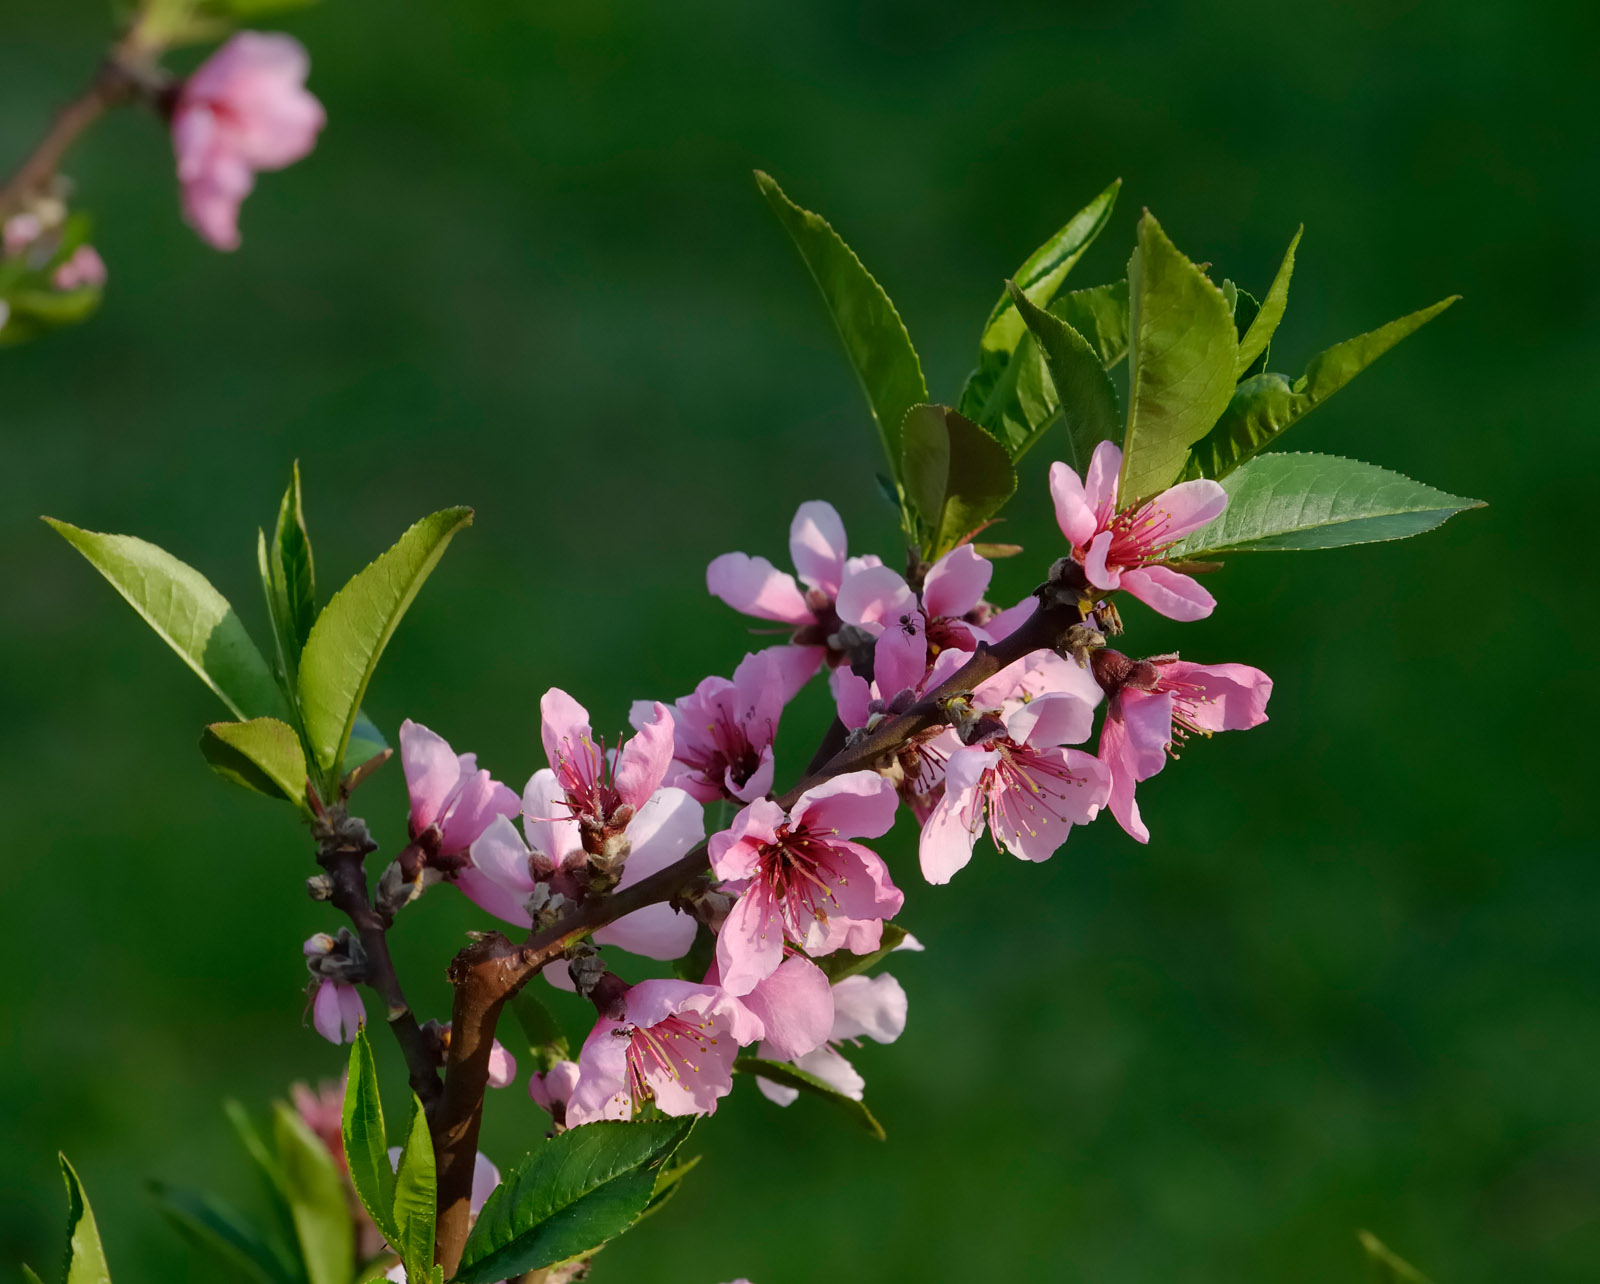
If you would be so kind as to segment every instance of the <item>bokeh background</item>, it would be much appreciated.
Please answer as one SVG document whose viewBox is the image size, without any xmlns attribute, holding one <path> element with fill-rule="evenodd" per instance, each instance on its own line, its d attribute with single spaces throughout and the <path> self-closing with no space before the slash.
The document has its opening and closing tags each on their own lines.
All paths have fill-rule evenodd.
<svg viewBox="0 0 1600 1284">
<path fill-rule="evenodd" d="M 285 809 L 218 785 L 193 747 L 213 700 L 37 515 L 150 537 L 198 565 L 262 628 L 251 543 L 300 458 L 324 596 L 425 511 L 463 501 L 478 509 L 392 645 L 368 705 L 385 729 L 416 716 L 518 785 L 537 764 L 536 699 L 560 683 L 618 727 L 634 697 L 679 695 L 744 652 L 743 623 L 703 593 L 703 563 L 733 547 L 779 557 L 795 503 L 822 495 L 843 511 L 857 550 L 894 550 L 868 419 L 812 288 L 748 178 L 758 165 L 835 222 L 900 305 L 937 395 L 953 399 L 1002 276 L 1113 176 L 1126 179 L 1122 207 L 1073 283 L 1119 277 L 1140 206 L 1152 207 L 1183 250 L 1260 293 L 1297 222 L 1308 225 L 1274 368 L 1454 291 L 1467 298 L 1294 431 L 1293 446 L 1362 456 L 1492 505 L 1406 544 L 1237 559 L 1213 582 L 1223 609 L 1181 630 L 1130 606 L 1132 647 L 1259 664 L 1278 681 L 1269 725 L 1197 746 L 1141 796 L 1157 840 L 1143 849 L 1103 822 L 1037 869 L 989 853 L 944 890 L 917 881 L 906 831 L 889 843 L 925 953 L 895 960 L 913 1007 L 906 1038 L 858 1057 L 891 1140 L 878 1145 L 812 1102 L 780 1112 L 746 1087 L 694 1139 L 706 1159 L 673 1209 L 605 1251 L 594 1279 L 666 1283 L 961 1280 L 1332 1284 L 1363 1276 L 1354 1232 L 1367 1226 L 1444 1283 L 1593 1280 L 1600 1271 L 1600 875 L 1591 819 L 1594 607 L 1591 564 L 1597 375 L 1596 132 L 1591 6 L 1502 0 L 1040 4 L 330 0 L 281 24 L 307 42 L 331 124 L 310 160 L 260 183 L 236 256 L 210 252 L 178 222 L 168 145 L 153 121 L 128 113 L 99 130 L 70 160 L 112 275 L 103 315 L 83 328 L 3 355 L 0 684 L 0 976 L 0 1260 L 52 1261 L 62 1213 L 53 1152 L 65 1148 L 88 1181 L 119 1281 L 216 1279 L 152 1214 L 142 1183 L 151 1175 L 253 1198 L 218 1105 L 230 1093 L 259 1108 L 295 1079 L 335 1074 L 342 1056 L 301 1025 L 299 940 L 333 920 L 300 892 L 309 850 Z M 108 22 L 100 0 L 13 1 L 0 45 L 0 155 L 13 156 L 92 68 Z M 478 917 L 442 891 L 406 913 L 398 945 L 417 1005 L 442 1016 L 444 959 Z M 1020 597 L 1057 549 L 1035 451 L 1008 530 L 1031 554 L 998 570 L 998 596 Z M 491 1100 L 486 1147 L 509 1164 L 542 1128 L 519 1087 Z M 393 768 L 368 787 L 366 810 L 391 851 L 403 837 L 403 789 Z M 785 722 L 791 771 L 827 718 L 824 692 L 812 688 Z"/>
</svg>

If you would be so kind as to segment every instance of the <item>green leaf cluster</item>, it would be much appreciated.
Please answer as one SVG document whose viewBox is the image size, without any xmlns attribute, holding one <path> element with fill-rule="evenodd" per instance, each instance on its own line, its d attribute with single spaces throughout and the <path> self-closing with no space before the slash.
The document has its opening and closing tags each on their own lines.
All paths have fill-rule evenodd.
<svg viewBox="0 0 1600 1284">
<path fill-rule="evenodd" d="M 219 697 L 234 720 L 210 724 L 202 734 L 200 748 L 208 764 L 224 779 L 308 811 L 307 783 L 325 799 L 335 798 L 347 774 L 389 747 L 360 706 L 389 639 L 454 535 L 473 520 L 470 508 L 450 508 L 424 518 L 317 610 L 313 550 L 305 520 L 298 464 L 280 504 L 272 537 L 258 531 L 257 562 L 273 638 L 272 661 L 257 647 L 234 608 L 200 572 L 160 548 L 135 537 L 89 531 L 52 518 L 44 519 L 99 571 L 152 628 Z"/>
<path fill-rule="evenodd" d="M 225 1111 L 262 1185 L 271 1211 L 266 1225 L 212 1194 L 153 1181 L 150 1189 L 160 1211 L 185 1239 L 215 1260 L 229 1278 L 260 1284 L 350 1284 L 358 1275 L 357 1240 L 343 1176 L 325 1144 L 286 1102 L 273 1105 L 269 1142 L 241 1105 L 228 1101 Z"/>
<path fill-rule="evenodd" d="M 58 226 L 47 228 L 28 246 L 16 254 L 0 256 L 0 347 L 17 345 L 54 330 L 85 321 L 99 308 L 103 292 L 100 286 L 87 286 L 62 291 L 53 283 L 56 272 L 92 235 L 92 219 L 80 210 L 67 216 Z"/>
<path fill-rule="evenodd" d="M 792 237 L 820 290 L 868 401 L 891 470 L 884 487 L 899 510 L 908 545 L 925 562 L 939 557 L 995 521 L 1017 487 L 1016 463 L 1047 436 L 1054 456 L 1083 473 L 1096 446 L 1110 440 L 1121 446 L 1120 507 L 1151 498 L 1180 480 L 1248 474 L 1234 488 L 1233 512 L 1183 545 L 1183 557 L 1233 550 L 1321 548 L 1419 533 L 1476 502 L 1447 496 L 1374 467 L 1319 454 L 1251 468 L 1260 453 L 1384 353 L 1451 305 L 1452 297 L 1318 353 L 1296 379 L 1269 370 L 1273 340 L 1285 314 L 1301 233 L 1297 230 L 1269 287 L 1259 298 L 1229 279 L 1215 285 L 1204 268 L 1183 255 L 1148 210 L 1140 218 L 1125 280 L 1068 292 L 1064 279 L 1109 222 L 1121 184 L 1112 183 L 1024 261 L 983 323 L 976 364 L 953 408 L 931 403 L 908 331 L 882 288 L 828 223 L 788 200 L 769 176 L 758 174 L 760 187 Z M 1127 359 L 1124 397 L 1111 375 Z"/>
<path fill-rule="evenodd" d="M 95 1220 L 80 1180 L 65 1155 L 57 1155 L 67 1193 L 68 1212 L 66 1241 L 63 1253 L 62 1277 L 66 1284 L 110 1284 L 109 1269 Z M 28 1284 L 42 1284 L 41 1278 L 31 1267 L 24 1264 L 21 1269 Z"/>
</svg>

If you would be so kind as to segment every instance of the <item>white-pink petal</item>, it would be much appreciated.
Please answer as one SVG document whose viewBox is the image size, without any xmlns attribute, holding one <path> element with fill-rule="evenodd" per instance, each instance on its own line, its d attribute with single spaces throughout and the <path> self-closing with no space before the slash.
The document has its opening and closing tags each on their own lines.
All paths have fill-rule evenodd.
<svg viewBox="0 0 1600 1284">
<path fill-rule="evenodd" d="M 824 501 L 808 501 L 799 506 L 790 528 L 790 552 L 801 581 L 832 596 L 836 595 L 842 580 L 847 552 L 845 529 L 841 518 L 832 505 Z"/>
<path fill-rule="evenodd" d="M 744 614 L 799 626 L 813 622 L 813 615 L 792 575 L 778 571 L 767 559 L 735 552 L 721 555 L 710 563 L 707 570 L 707 590 L 734 609 Z"/>
<path fill-rule="evenodd" d="M 926 574 L 923 591 L 923 605 L 929 617 L 963 617 L 978 605 L 987 589 L 993 574 L 993 564 L 974 550 L 971 545 L 961 545 L 938 560 Z"/>
</svg>

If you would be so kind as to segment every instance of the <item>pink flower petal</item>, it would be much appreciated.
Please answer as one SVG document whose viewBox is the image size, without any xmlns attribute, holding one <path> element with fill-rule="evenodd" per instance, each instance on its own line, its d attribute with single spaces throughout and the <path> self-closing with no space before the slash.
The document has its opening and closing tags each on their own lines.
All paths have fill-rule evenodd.
<svg viewBox="0 0 1600 1284">
<path fill-rule="evenodd" d="M 829 1037 L 831 1041 L 840 1042 L 869 1038 L 882 1044 L 893 1043 L 903 1034 L 906 1025 L 908 1002 L 904 989 L 894 977 L 885 972 L 873 976 L 857 975 L 845 978 L 833 987 L 834 1018 Z"/>
<path fill-rule="evenodd" d="M 667 903 L 656 903 L 635 911 L 594 932 L 593 937 L 597 944 L 614 946 L 632 953 L 659 960 L 670 960 L 682 957 L 692 946 L 698 925 L 693 917 L 675 910 Z"/>
<path fill-rule="evenodd" d="M 419 833 L 432 825 L 459 784 L 461 770 L 460 759 L 445 740 L 423 725 L 408 719 L 402 722 L 399 732 L 402 766 L 410 799 L 410 818 L 413 831 Z"/>
<path fill-rule="evenodd" d="M 459 871 L 455 878 L 455 886 L 471 901 L 481 909 L 501 920 L 524 928 L 531 927 L 531 920 L 525 908 L 526 894 L 519 893 L 494 880 L 479 869 L 469 867 Z"/>
<path fill-rule="evenodd" d="M 890 701 L 901 691 L 920 689 L 927 669 L 927 641 L 924 621 L 920 612 L 912 612 L 903 624 L 891 625 L 880 634 L 874 649 L 874 676 L 879 693 Z"/>
<path fill-rule="evenodd" d="M 470 848 L 470 856 L 474 867 L 494 883 L 525 900 L 534 889 L 535 881 L 530 870 L 528 849 L 513 823 L 502 815 L 494 818 Z"/>
<path fill-rule="evenodd" d="M 622 747 L 615 764 L 614 783 L 622 803 L 641 808 L 661 782 L 674 754 L 674 725 L 671 711 L 659 702 L 654 706 L 655 718 L 643 727 Z"/>
<path fill-rule="evenodd" d="M 842 621 L 867 629 L 876 636 L 891 623 L 898 623 L 900 617 L 919 609 L 916 597 L 899 573 L 885 566 L 871 566 L 847 573 L 838 594 L 836 609 Z"/>
<path fill-rule="evenodd" d="M 785 644 L 765 648 L 762 654 L 772 659 L 778 679 L 782 701 L 786 704 L 793 699 L 815 673 L 822 667 L 827 655 L 826 648 L 819 646 L 802 646 Z"/>
<path fill-rule="evenodd" d="M 1228 495 L 1219 483 L 1210 479 L 1196 479 L 1175 485 L 1158 496 L 1147 507 L 1159 513 L 1162 542 L 1166 543 L 1178 540 L 1208 524 L 1223 514 L 1228 504 Z"/>
<path fill-rule="evenodd" d="M 516 1063 L 514 1057 L 495 1039 L 492 1043 L 489 1063 L 488 1086 L 492 1088 L 502 1088 L 510 1085 L 516 1079 Z"/>
<path fill-rule="evenodd" d="M 952 752 L 947 763 L 944 793 L 923 827 L 919 844 L 920 867 L 927 882 L 938 885 L 947 883 L 970 862 L 978 835 L 983 831 L 982 799 L 978 787 L 985 773 L 998 759 L 997 751 L 963 747 Z"/>
<path fill-rule="evenodd" d="M 927 573 L 923 590 L 923 606 L 930 617 L 962 617 L 975 608 L 983 598 L 993 574 L 993 564 L 974 550 L 971 545 L 962 545 L 939 559 Z"/>
<path fill-rule="evenodd" d="M 782 960 L 784 936 L 782 921 L 770 899 L 757 887 L 745 892 L 733 906 L 718 936 L 716 958 L 723 986 L 731 995 L 743 996 L 776 971 Z"/>
<path fill-rule="evenodd" d="M 1106 440 L 1098 444 L 1092 456 L 1085 480 L 1085 500 L 1095 515 L 1098 526 L 1108 523 L 1116 510 L 1118 495 L 1118 481 L 1123 459 L 1122 450 L 1113 442 Z"/>
<path fill-rule="evenodd" d="M 734 609 L 744 614 L 799 626 L 812 623 L 813 616 L 793 576 L 778 571 L 767 559 L 729 552 L 713 560 L 707 568 L 707 590 Z"/>
<path fill-rule="evenodd" d="M 1103 590 L 1113 590 L 1119 587 L 1121 579 L 1117 570 L 1107 566 L 1107 559 L 1113 540 L 1113 533 L 1108 530 L 1101 530 L 1092 540 L 1085 556 L 1084 567 L 1086 577 L 1092 585 Z"/>
<path fill-rule="evenodd" d="M 1251 728 L 1267 721 L 1266 707 L 1273 688 L 1272 679 L 1259 669 L 1239 664 L 1201 665 L 1179 660 L 1160 666 L 1163 683 L 1179 683 L 1188 688 L 1198 688 L 1198 694 L 1185 690 L 1174 697 L 1182 701 L 1186 715 L 1203 730 L 1216 732 Z"/>
<path fill-rule="evenodd" d="M 823 591 L 831 597 L 837 594 L 842 579 L 847 550 L 845 528 L 839 515 L 832 505 L 822 501 L 809 501 L 800 505 L 790 528 L 790 549 L 793 562 L 801 580 L 809 586 Z"/>
<path fill-rule="evenodd" d="M 736 815 L 730 828 L 712 835 L 708 844 L 709 862 L 718 879 L 735 880 L 750 877 L 754 870 L 761 844 L 775 842 L 777 830 L 788 818 L 781 807 L 769 800 L 758 799 L 745 807 Z"/>
<path fill-rule="evenodd" d="M 1120 826 L 1138 842 L 1149 843 L 1150 834 L 1142 819 L 1135 799 L 1136 771 L 1131 759 L 1127 731 L 1121 722 L 1108 717 L 1103 725 L 1098 753 L 1110 776 L 1110 789 L 1107 806 Z"/>
<path fill-rule="evenodd" d="M 869 719 L 872 694 L 871 684 L 847 667 L 842 665 L 829 674 L 829 684 L 833 694 L 839 719 L 849 729 L 864 727 Z"/>
<path fill-rule="evenodd" d="M 1205 618 L 1211 614 L 1216 604 L 1214 597 L 1193 578 L 1161 565 L 1152 565 L 1121 573 L 1121 587 L 1159 613 L 1171 619 L 1187 622 Z"/>
<path fill-rule="evenodd" d="M 593 734 L 587 710 L 562 689 L 551 687 L 541 699 L 541 737 L 550 767 L 557 770 L 563 758 L 593 752 Z"/>
<path fill-rule="evenodd" d="M 1012 739 L 1036 748 L 1081 743 L 1087 739 L 1092 729 L 1094 705 L 1076 694 L 1048 693 L 1037 696 L 1010 715 L 1006 722 L 1007 731 Z"/>
<path fill-rule="evenodd" d="M 1094 538 L 1098 527 L 1093 503 L 1087 498 L 1083 482 L 1075 471 L 1063 461 L 1052 462 L 1049 472 L 1049 486 L 1059 529 L 1073 549 L 1082 549 Z"/>
<path fill-rule="evenodd" d="M 842 838 L 877 838 L 888 832 L 893 824 L 899 797 L 893 785 L 875 771 L 858 771 L 837 776 L 802 793 L 790 814 L 795 824 L 805 824 L 814 831 L 830 831 Z"/>
<path fill-rule="evenodd" d="M 1164 692 L 1150 693 L 1125 688 L 1118 698 L 1121 722 L 1127 733 L 1129 762 L 1141 782 L 1163 770 L 1167 760 L 1166 750 L 1172 739 L 1173 697 Z"/>
<path fill-rule="evenodd" d="M 790 1060 L 806 1054 L 826 1042 L 835 1023 L 834 996 L 826 974 L 810 960 L 797 955 L 785 960 L 773 973 L 742 998 L 745 1005 L 763 1024 L 761 1056 L 777 1060 Z"/>
</svg>

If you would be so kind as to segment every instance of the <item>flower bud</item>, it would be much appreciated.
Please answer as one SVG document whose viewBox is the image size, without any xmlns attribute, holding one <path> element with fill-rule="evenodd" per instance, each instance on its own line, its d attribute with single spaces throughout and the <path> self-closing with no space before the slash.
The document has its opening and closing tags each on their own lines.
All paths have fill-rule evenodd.
<svg viewBox="0 0 1600 1284">
<path fill-rule="evenodd" d="M 310 876 L 306 881 L 306 892 L 313 901 L 327 901 L 331 899 L 334 891 L 332 878 L 327 873 Z"/>
</svg>

